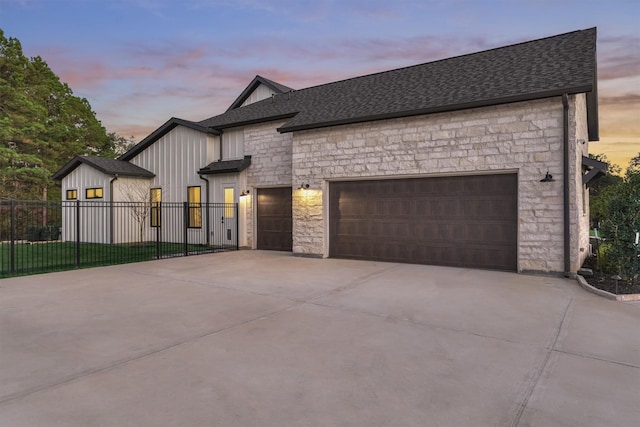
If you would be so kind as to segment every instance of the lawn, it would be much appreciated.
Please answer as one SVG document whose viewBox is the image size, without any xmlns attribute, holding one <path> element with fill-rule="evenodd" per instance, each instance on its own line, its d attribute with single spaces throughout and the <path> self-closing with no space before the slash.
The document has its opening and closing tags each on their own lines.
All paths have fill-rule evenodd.
<svg viewBox="0 0 640 427">
<path fill-rule="evenodd" d="M 154 242 L 131 244 L 110 244 L 80 243 L 79 259 L 75 242 L 57 242 L 27 243 L 15 243 L 14 248 L 14 260 L 15 272 L 11 273 L 11 245 L 7 243 L 0 244 L 0 278 L 18 275 L 41 273 L 97 266 L 118 264 L 143 261 L 167 257 L 184 255 L 185 249 L 184 245 L 180 243 L 162 243 L 158 245 Z M 188 245 L 187 250 L 188 254 L 206 252 L 213 252 L 216 248 L 199 245 Z"/>
</svg>

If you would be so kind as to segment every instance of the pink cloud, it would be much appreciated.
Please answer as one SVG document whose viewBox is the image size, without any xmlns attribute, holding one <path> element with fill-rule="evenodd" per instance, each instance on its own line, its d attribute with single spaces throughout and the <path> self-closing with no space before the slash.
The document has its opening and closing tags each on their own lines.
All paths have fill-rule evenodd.
<svg viewBox="0 0 640 427">
<path fill-rule="evenodd" d="M 598 51 L 599 79 L 606 80 L 636 76 L 640 75 L 640 37 L 634 36 L 621 36 L 619 37 L 608 37 L 600 38 L 598 42 Z"/>
<path fill-rule="evenodd" d="M 174 41 L 162 47 L 146 44 L 115 46 L 111 52 L 85 52 L 56 47 L 43 47 L 41 55 L 56 73 L 80 95 L 88 98 L 107 128 L 122 135 L 133 135 L 140 139 L 172 116 L 198 120 L 223 112 L 256 74 L 297 89 L 404 66 L 427 62 L 520 41 L 512 40 L 505 43 L 492 42 L 486 37 L 420 36 L 394 39 L 369 38 L 312 42 L 279 38 L 245 39 L 222 43 L 187 45 Z M 638 42 L 638 37 L 603 38 L 599 44 L 600 79 L 603 83 L 624 77 L 640 76 L 638 56 L 629 54 Z M 640 103 L 640 94 L 632 88 L 620 89 L 605 85 L 601 86 L 601 114 L 620 114 L 620 109 L 610 107 Z M 603 129 L 610 129 L 608 119 L 603 121 Z"/>
</svg>

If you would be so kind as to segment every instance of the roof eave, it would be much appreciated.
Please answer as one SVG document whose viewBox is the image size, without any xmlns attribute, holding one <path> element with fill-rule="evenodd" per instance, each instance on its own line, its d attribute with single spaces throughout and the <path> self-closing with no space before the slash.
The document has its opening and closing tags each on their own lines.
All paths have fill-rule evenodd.
<svg viewBox="0 0 640 427">
<path fill-rule="evenodd" d="M 55 181 L 60 181 L 79 166 L 82 162 L 80 159 L 81 157 L 77 155 L 66 163 L 63 167 L 58 170 L 58 171 L 51 175 L 51 179 Z"/>
<path fill-rule="evenodd" d="M 333 126 L 351 124 L 390 119 L 446 112 L 450 112 L 475 108 L 541 99 L 559 96 L 563 94 L 590 93 L 593 89 L 593 85 L 585 85 L 569 88 L 564 88 L 530 94 L 521 94 L 510 96 L 485 100 L 474 101 L 457 104 L 431 107 L 413 110 L 388 113 L 350 118 L 345 119 L 321 122 L 290 126 L 285 125 L 277 129 L 278 132 L 284 133 L 322 128 Z"/>
<path fill-rule="evenodd" d="M 239 107 L 244 103 L 260 84 L 262 84 L 266 86 L 275 92 L 279 94 L 285 93 L 281 89 L 277 87 L 269 80 L 257 74 L 249 84 L 233 102 L 226 111 L 226 112 L 230 111 Z"/>
<path fill-rule="evenodd" d="M 246 169 L 251 165 L 251 156 L 246 154 L 237 166 L 232 168 L 218 169 L 208 169 L 208 166 L 197 171 L 198 175 L 210 175 L 230 173 L 237 173 L 241 172 Z M 219 162 L 224 162 L 223 160 Z"/>
<path fill-rule="evenodd" d="M 249 120 L 234 122 L 227 123 L 223 125 L 214 126 L 214 128 L 222 133 L 222 130 L 236 127 L 245 126 L 279 120 L 289 119 L 295 116 L 299 113 L 297 110 L 296 112 L 263 117 Z"/>
<path fill-rule="evenodd" d="M 114 176 L 147 178 L 152 178 L 156 176 L 154 173 L 145 170 L 145 173 L 140 173 L 116 171 L 109 170 L 85 157 L 80 155 L 77 155 L 61 168 L 58 172 L 54 173 L 51 177 L 52 180 L 60 181 L 82 164 L 86 164 L 92 168 L 97 170 L 105 175 Z"/>
<path fill-rule="evenodd" d="M 117 158 L 126 161 L 130 160 L 158 140 L 160 138 L 173 129 L 178 126 L 182 126 L 208 134 L 216 135 L 220 135 L 219 131 L 215 129 L 202 126 L 192 122 L 177 118 L 171 118 L 161 126 L 125 153 Z"/>
</svg>

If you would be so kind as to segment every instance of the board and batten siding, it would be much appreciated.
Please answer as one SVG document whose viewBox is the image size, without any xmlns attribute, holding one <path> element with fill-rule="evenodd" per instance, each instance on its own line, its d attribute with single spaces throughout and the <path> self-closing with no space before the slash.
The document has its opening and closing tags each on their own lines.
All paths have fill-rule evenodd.
<svg viewBox="0 0 640 427">
<path fill-rule="evenodd" d="M 222 160 L 241 159 L 244 155 L 244 128 L 233 128 L 231 129 L 226 129 L 222 135 Z"/>
<path fill-rule="evenodd" d="M 242 104 L 241 106 L 245 106 L 259 101 L 268 98 L 277 93 L 271 89 L 264 84 L 260 84 Z"/>
<path fill-rule="evenodd" d="M 110 239 L 110 226 L 108 214 L 108 210 L 101 207 L 111 198 L 109 181 L 111 177 L 85 164 L 81 164 L 64 178 L 62 185 L 62 194 L 65 206 L 62 212 L 62 239 L 66 241 L 73 241 L 77 240 L 76 229 L 76 212 L 72 201 L 66 203 L 66 191 L 76 189 L 79 201 L 86 201 L 86 188 L 103 188 L 103 198 L 93 200 L 94 205 L 83 203 L 80 209 L 80 242 L 109 243 Z"/>
<path fill-rule="evenodd" d="M 151 188 L 161 188 L 163 202 L 182 202 L 187 201 L 187 186 L 201 186 L 204 203 L 205 185 L 204 181 L 199 178 L 197 171 L 213 161 L 218 160 L 219 152 L 216 148 L 216 137 L 181 126 L 177 126 L 149 147 L 129 161 L 132 163 L 153 172 L 156 176 L 151 182 Z"/>
</svg>

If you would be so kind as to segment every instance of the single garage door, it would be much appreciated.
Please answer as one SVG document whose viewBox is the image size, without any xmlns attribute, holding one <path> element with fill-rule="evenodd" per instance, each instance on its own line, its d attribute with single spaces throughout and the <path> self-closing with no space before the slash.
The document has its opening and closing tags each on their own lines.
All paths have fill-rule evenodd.
<svg viewBox="0 0 640 427">
<path fill-rule="evenodd" d="M 330 257 L 505 270 L 517 270 L 517 174 L 495 174 L 476 176 L 457 176 L 388 180 L 338 182 L 330 183 Z"/>
<path fill-rule="evenodd" d="M 292 190 L 290 186 L 285 188 L 257 188 L 257 249 L 287 251 L 292 251 Z"/>
</svg>

